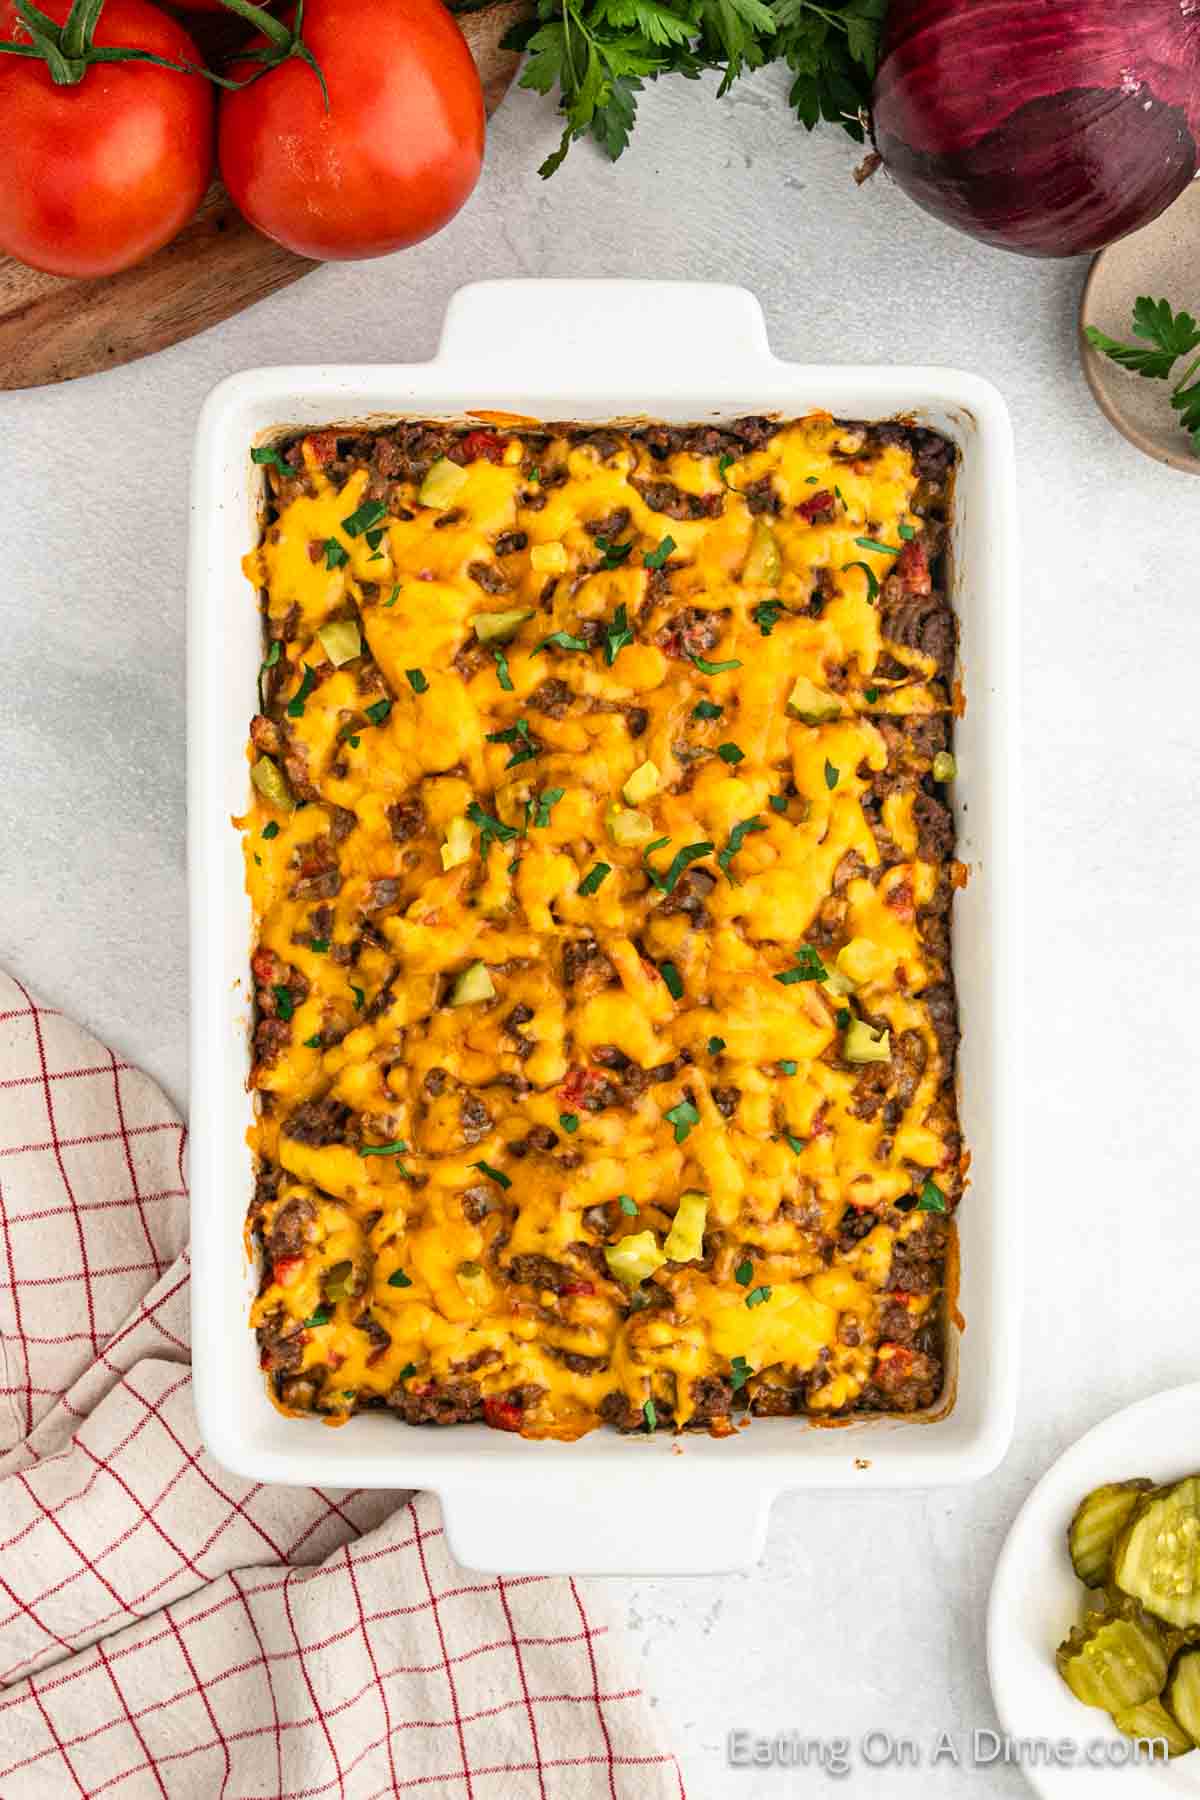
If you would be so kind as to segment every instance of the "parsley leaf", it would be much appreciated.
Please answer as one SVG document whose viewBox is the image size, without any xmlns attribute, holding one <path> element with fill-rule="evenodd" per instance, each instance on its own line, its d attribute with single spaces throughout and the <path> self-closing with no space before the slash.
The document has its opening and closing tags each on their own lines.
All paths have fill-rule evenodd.
<svg viewBox="0 0 1200 1800">
<path fill-rule="evenodd" d="M 298 718 L 303 716 L 305 709 L 305 703 L 316 684 L 316 677 L 312 669 L 306 663 L 300 686 L 294 696 L 287 704 L 286 711 L 289 717 Z"/>
<path fill-rule="evenodd" d="M 294 1012 L 294 1003 L 290 990 L 284 985 L 274 985 L 271 990 L 275 999 L 277 1016 L 284 1022 L 290 1021 Z"/>
<path fill-rule="evenodd" d="M 743 667 L 740 659 L 732 659 L 716 662 L 712 662 L 697 654 L 691 654 L 690 659 L 701 672 L 707 675 L 713 675 Z"/>
<path fill-rule="evenodd" d="M 577 1114 L 564 1112 L 559 1114 L 559 1122 L 563 1129 L 568 1135 L 572 1135 L 578 1131 L 580 1121 Z"/>
<path fill-rule="evenodd" d="M 714 720 L 720 717 L 724 707 L 720 704 L 702 700 L 693 708 L 692 715 L 693 719 L 708 720 Z"/>
<path fill-rule="evenodd" d="M 857 568 L 862 570 L 866 576 L 868 587 L 868 604 L 874 605 L 880 590 L 880 585 L 877 577 L 872 569 L 864 562 L 856 560 L 846 564 L 845 568 Z"/>
<path fill-rule="evenodd" d="M 356 537 L 367 531 L 386 516 L 386 506 L 378 500 L 367 500 L 341 522 L 341 527 L 350 537 Z M 372 548 L 379 547 L 373 544 Z"/>
<path fill-rule="evenodd" d="M 946 1213 L 948 1209 L 945 1194 L 930 1176 L 922 1186 L 916 1210 L 938 1213 Z"/>
<path fill-rule="evenodd" d="M 328 1307 L 319 1306 L 312 1314 L 303 1321 L 303 1326 L 308 1329 L 326 1325 L 332 1317 L 332 1311 Z"/>
<path fill-rule="evenodd" d="M 657 1429 L 657 1413 L 653 1399 L 648 1398 L 643 1404 L 642 1410 L 647 1431 L 652 1434 Z"/>
<path fill-rule="evenodd" d="M 350 990 L 354 998 L 356 1010 L 362 1010 L 365 1004 L 365 989 L 350 983 Z"/>
<path fill-rule="evenodd" d="M 420 668 L 406 670 L 406 677 L 414 693 L 421 694 L 427 691 L 429 685 L 426 676 Z"/>
<path fill-rule="evenodd" d="M 711 842 L 706 841 L 686 846 L 677 852 L 665 873 L 660 875 L 646 861 L 645 866 L 650 879 L 659 890 L 671 895 L 687 866 L 692 862 L 712 853 L 714 846 Z M 647 846 L 644 858 L 648 856 L 650 850 L 670 841 L 666 839 Z"/>
<path fill-rule="evenodd" d="M 795 966 L 775 975 L 774 979 L 781 984 L 787 985 L 812 981 L 823 982 L 828 981 L 828 973 L 818 952 L 813 946 L 806 944 L 794 953 Z"/>
<path fill-rule="evenodd" d="M 539 797 L 534 824 L 536 828 L 545 828 L 549 826 L 553 807 L 562 799 L 566 789 L 560 788 L 545 789 Z"/>
<path fill-rule="evenodd" d="M 711 1036 L 707 1041 L 707 1049 L 709 1053 L 715 1056 L 726 1048 L 726 1041 L 718 1036 Z"/>
<path fill-rule="evenodd" d="M 388 608 L 393 607 L 398 599 L 401 589 L 400 584 L 396 584 L 393 589 L 387 601 L 383 603 L 384 608 Z"/>
<path fill-rule="evenodd" d="M 717 755 L 728 765 L 735 766 L 744 759 L 744 753 L 736 743 L 729 741 L 718 746 Z"/>
<path fill-rule="evenodd" d="M 331 571 L 348 563 L 349 559 L 349 554 L 337 539 L 329 538 L 324 542 L 325 562 L 326 569 Z"/>
<path fill-rule="evenodd" d="M 280 828 L 276 820 L 271 820 L 263 829 L 260 835 L 265 840 L 272 840 L 279 834 Z"/>
<path fill-rule="evenodd" d="M 274 640 L 271 645 L 260 667 L 258 681 L 260 705 L 260 711 L 265 711 L 266 704 L 263 680 L 266 673 L 278 663 L 281 652 L 281 644 L 280 640 Z"/>
<path fill-rule="evenodd" d="M 481 854 L 485 856 L 492 840 L 504 843 L 509 842 L 518 835 L 516 828 L 505 824 L 486 812 L 477 801 L 471 801 L 466 810 L 466 818 L 479 829 L 481 836 Z"/>
<path fill-rule="evenodd" d="M 854 543 L 859 547 L 880 554 L 895 556 L 900 554 L 900 547 L 887 544 L 870 537 L 861 536 L 855 538 Z"/>
<path fill-rule="evenodd" d="M 795 1155 L 799 1156 L 805 1147 L 805 1140 L 790 1133 L 784 1133 L 784 1138 Z"/>
<path fill-rule="evenodd" d="M 562 629 L 551 634 L 536 647 L 533 654 L 537 654 L 550 647 L 576 652 L 585 652 L 589 649 L 587 643 L 580 637 L 571 635 Z"/>
<path fill-rule="evenodd" d="M 732 885 L 740 885 L 731 868 L 732 859 L 741 849 L 745 838 L 749 833 L 762 831 L 767 828 L 765 822 L 756 816 L 739 823 L 732 829 L 728 842 L 717 858 L 718 865 Z"/>
<path fill-rule="evenodd" d="M 605 627 L 605 661 L 609 667 L 613 666 L 621 648 L 635 641 L 635 635 L 628 623 L 626 604 L 622 603 L 617 609 L 612 622 Z"/>
<path fill-rule="evenodd" d="M 672 961 L 665 961 L 659 965 L 659 971 L 673 999 L 678 1000 L 682 998 L 684 991 L 684 983 L 677 967 Z"/>
<path fill-rule="evenodd" d="M 739 1285 L 748 1286 L 753 1278 L 753 1262 L 747 1258 L 738 1264 L 734 1271 L 735 1280 Z"/>
<path fill-rule="evenodd" d="M 750 1375 L 754 1372 L 746 1359 L 739 1354 L 731 1358 L 730 1375 L 731 1388 L 736 1392 L 743 1388 L 746 1384 Z"/>
<path fill-rule="evenodd" d="M 722 454 L 718 460 L 718 472 L 723 483 L 732 492 L 741 492 L 728 479 L 728 470 L 737 459 L 729 452 Z"/>
<path fill-rule="evenodd" d="M 323 1041 L 319 1033 L 304 1041 L 304 1047 L 315 1049 L 319 1049 L 323 1048 Z"/>
<path fill-rule="evenodd" d="M 359 1157 L 400 1155 L 407 1152 L 408 1146 L 404 1140 L 397 1139 L 381 1145 L 359 1145 Z"/>
<path fill-rule="evenodd" d="M 602 558 L 599 567 L 603 570 L 610 570 L 621 566 L 631 555 L 633 547 L 632 539 L 624 543 L 614 543 L 602 535 L 598 535 L 595 540 L 596 545 L 602 552 Z"/>
<path fill-rule="evenodd" d="M 511 1179 L 503 1172 L 493 1167 L 485 1161 L 480 1160 L 475 1162 L 471 1166 L 480 1170 L 486 1177 L 494 1182 L 504 1190 L 511 1188 Z"/>
<path fill-rule="evenodd" d="M 413 1286 L 411 1278 L 401 1269 L 396 1269 L 388 1278 L 387 1284 L 391 1287 L 401 1289 Z M 411 1363 L 408 1367 L 408 1372 L 414 1372 Z"/>
<path fill-rule="evenodd" d="M 770 795 L 769 803 L 773 811 L 779 814 L 786 814 L 788 807 L 788 801 L 787 797 L 781 794 Z"/>
<path fill-rule="evenodd" d="M 291 477 L 297 473 L 296 469 L 286 462 L 275 447 L 260 447 L 251 449 L 251 460 L 255 465 L 274 467 L 280 474 Z"/>
<path fill-rule="evenodd" d="M 644 553 L 642 560 L 644 568 L 661 569 L 676 547 L 675 539 L 666 534 L 654 550 Z"/>
<path fill-rule="evenodd" d="M 536 757 L 537 749 L 530 737 L 528 722 L 525 718 L 519 718 L 513 726 L 498 732 L 487 734 L 486 741 L 493 743 L 502 743 L 515 746 L 513 753 L 505 766 L 506 771 Z M 558 790 L 560 798 L 562 790 Z"/>
<path fill-rule="evenodd" d="M 673 1126 L 676 1144 L 685 1142 L 691 1130 L 700 1122 L 700 1114 L 693 1103 L 685 1099 L 667 1111 L 664 1116 L 667 1122 Z"/>
<path fill-rule="evenodd" d="M 758 603 L 752 610 L 752 619 L 759 627 L 761 635 L 765 638 L 770 636 L 781 614 L 786 610 L 779 600 L 769 600 Z"/>
<path fill-rule="evenodd" d="M 579 883 L 578 893 L 582 895 L 594 895 L 611 870 L 611 865 L 601 862 L 597 862 Z"/>
<path fill-rule="evenodd" d="M 780 1074 L 790 1077 L 796 1075 L 798 1066 L 797 1062 L 792 1059 L 779 1059 L 777 1063 L 777 1068 Z"/>
<path fill-rule="evenodd" d="M 500 688 L 504 691 L 513 692 L 513 687 L 506 655 L 502 647 L 496 646 L 493 651 L 497 669 L 497 677 Z"/>
<path fill-rule="evenodd" d="M 1179 356 L 1188 354 L 1200 345 L 1200 325 L 1185 311 L 1175 315 L 1166 299 L 1157 301 L 1147 295 L 1136 300 L 1133 316 L 1133 330 L 1135 335 L 1155 345 L 1154 350 L 1123 343 L 1108 336 L 1094 327 L 1086 327 L 1085 334 L 1092 347 L 1123 367 L 1145 378 L 1166 379 Z"/>
<path fill-rule="evenodd" d="M 772 1290 L 770 1286 L 764 1284 L 756 1287 L 749 1292 L 744 1300 L 747 1308 L 751 1309 L 766 1302 L 771 1298 Z"/>
<path fill-rule="evenodd" d="M 840 770 L 831 763 L 827 757 L 824 768 L 824 778 L 827 788 L 831 791 L 837 787 L 840 776 Z"/>
<path fill-rule="evenodd" d="M 638 1209 L 637 1204 L 630 1195 L 623 1194 L 618 1197 L 618 1202 L 622 1213 L 626 1216 L 636 1216 Z"/>
<path fill-rule="evenodd" d="M 383 699 L 365 708 L 365 715 L 374 725 L 382 725 L 388 717 L 392 708 L 392 701 L 388 699 Z"/>
</svg>

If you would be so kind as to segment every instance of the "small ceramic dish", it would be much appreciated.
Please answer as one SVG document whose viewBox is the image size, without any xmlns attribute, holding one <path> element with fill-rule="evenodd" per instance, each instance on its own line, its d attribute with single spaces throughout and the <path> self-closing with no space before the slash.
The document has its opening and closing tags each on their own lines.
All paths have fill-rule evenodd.
<svg viewBox="0 0 1200 1800">
<path fill-rule="evenodd" d="M 1161 1482 L 1200 1470 L 1200 1382 L 1165 1391 L 1106 1419 L 1062 1454 L 1030 1494 L 1012 1526 L 998 1560 L 989 1601 L 987 1639 L 989 1677 L 1002 1729 L 1014 1747 L 1012 1753 L 1033 1789 L 1045 1800 L 1075 1800 L 1093 1791 L 1092 1774 L 1106 1776 L 1111 1800 L 1164 1800 L 1200 1797 L 1200 1749 L 1170 1761 L 1137 1764 L 1125 1759 L 1134 1749 L 1102 1710 L 1082 1705 L 1062 1681 L 1055 1666 L 1054 1650 L 1084 1613 L 1088 1591 L 1075 1576 L 1067 1549 L 1067 1527 L 1085 1493 L 1105 1482 L 1144 1476 Z M 1073 1745 L 1058 1762 L 1051 1760 L 1054 1745 Z"/>
<path fill-rule="evenodd" d="M 1111 244 L 1095 258 L 1083 290 L 1080 307 L 1080 346 L 1084 372 L 1096 402 L 1114 426 L 1141 452 L 1176 469 L 1200 476 L 1200 458 L 1195 454 L 1170 405 L 1170 381 L 1142 379 L 1091 348 L 1082 332 L 1089 325 L 1123 341 L 1132 341 L 1131 321 L 1135 300 L 1142 295 L 1168 299 L 1172 307 L 1200 318 L 1200 180 L 1195 180 L 1167 210 L 1147 226 Z M 1177 365 L 1181 374 L 1187 363 Z"/>
</svg>

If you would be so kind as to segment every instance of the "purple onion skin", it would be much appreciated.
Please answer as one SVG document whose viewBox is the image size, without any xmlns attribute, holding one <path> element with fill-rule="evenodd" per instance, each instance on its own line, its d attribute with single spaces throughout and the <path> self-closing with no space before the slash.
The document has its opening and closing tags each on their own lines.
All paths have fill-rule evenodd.
<svg viewBox="0 0 1200 1800">
<path fill-rule="evenodd" d="M 1200 165 L 1200 0 L 892 0 L 873 98 L 873 137 L 891 177 L 925 210 L 977 239 L 1026 255 L 1059 257 L 1092 252 L 1149 222 L 1177 198 Z"/>
</svg>

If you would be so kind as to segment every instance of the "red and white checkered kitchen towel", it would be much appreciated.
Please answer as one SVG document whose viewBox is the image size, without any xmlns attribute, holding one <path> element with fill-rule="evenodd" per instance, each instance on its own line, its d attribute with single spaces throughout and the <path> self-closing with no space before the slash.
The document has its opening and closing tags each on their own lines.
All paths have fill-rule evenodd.
<svg viewBox="0 0 1200 1800">
<path fill-rule="evenodd" d="M 242 1482 L 211 1462 L 201 1448 L 190 1395 L 184 1129 L 152 1082 L 0 973 L 0 1673 L 0 1798 L 88 1795 L 359 1800 L 411 1791 L 461 1800 L 678 1800 L 683 1782 L 605 1621 L 596 1588 L 567 1579 L 473 1577 L 452 1563 L 431 1496 L 270 1487 Z"/>
</svg>

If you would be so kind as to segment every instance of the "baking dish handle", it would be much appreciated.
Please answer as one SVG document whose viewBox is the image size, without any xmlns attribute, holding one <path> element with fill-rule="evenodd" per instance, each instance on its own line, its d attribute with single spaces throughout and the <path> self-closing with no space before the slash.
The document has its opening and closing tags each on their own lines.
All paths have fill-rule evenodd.
<svg viewBox="0 0 1200 1800">
<path fill-rule="evenodd" d="M 437 358 L 440 363 L 494 365 L 500 356 L 508 366 L 527 366 L 539 387 L 557 382 L 573 393 L 600 367 L 611 380 L 611 370 L 618 367 L 623 386 L 651 382 L 656 393 L 665 377 L 686 377 L 692 387 L 718 363 L 723 377 L 760 374 L 775 366 L 759 301 L 748 290 L 729 284 L 635 280 L 495 280 L 470 284 L 458 290 L 449 301 Z"/>
<path fill-rule="evenodd" d="M 709 1479 L 692 1486 L 692 1472 L 660 1463 L 656 1471 L 645 1467 L 636 1481 L 627 1476 L 615 1481 L 610 1468 L 541 1484 L 534 1471 L 519 1498 L 511 1490 L 457 1489 L 440 1494 L 445 1531 L 454 1558 L 467 1569 L 499 1574 L 664 1575 L 714 1574 L 749 1568 L 762 1556 L 772 1494 L 759 1484 Z"/>
</svg>

